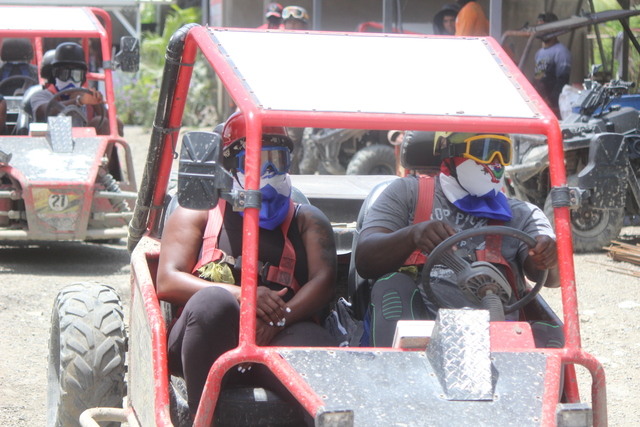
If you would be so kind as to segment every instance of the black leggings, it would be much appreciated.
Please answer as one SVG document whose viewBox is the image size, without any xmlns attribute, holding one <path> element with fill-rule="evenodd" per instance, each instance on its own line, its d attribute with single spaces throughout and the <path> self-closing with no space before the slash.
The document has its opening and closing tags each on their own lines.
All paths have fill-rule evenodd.
<svg viewBox="0 0 640 427">
<path fill-rule="evenodd" d="M 405 274 L 401 273 L 391 273 L 381 278 L 374 284 L 371 294 L 371 301 L 368 313 L 370 323 L 368 344 L 373 347 L 392 347 L 397 320 L 427 320 L 432 319 L 425 305 L 415 281 Z M 564 336 L 562 327 L 548 322 L 535 321 L 530 323 L 536 347 L 541 348 L 559 348 L 564 347 Z M 436 312 L 436 308 L 430 304 L 430 310 Z"/>
<path fill-rule="evenodd" d="M 192 296 L 185 306 L 181 315 L 171 329 L 168 339 L 168 350 L 169 370 L 174 375 L 183 376 L 186 382 L 190 412 L 195 415 L 209 370 L 217 358 L 228 351 L 238 346 L 240 305 L 230 292 L 218 287 L 213 286 L 201 290 Z M 332 347 L 338 345 L 330 334 L 316 323 L 309 321 L 303 321 L 287 327 L 272 339 L 269 346 L 321 346 Z M 255 364 L 249 372 L 241 373 L 234 369 L 230 370 L 225 377 L 224 384 L 240 384 L 264 387 L 276 392 L 283 398 L 292 399 L 286 389 L 264 365 Z"/>
</svg>

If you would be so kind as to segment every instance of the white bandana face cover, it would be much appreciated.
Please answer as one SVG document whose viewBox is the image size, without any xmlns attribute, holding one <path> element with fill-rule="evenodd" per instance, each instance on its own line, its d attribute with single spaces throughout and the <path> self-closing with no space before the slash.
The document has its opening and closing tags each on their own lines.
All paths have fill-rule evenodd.
<svg viewBox="0 0 640 427">
<path fill-rule="evenodd" d="M 57 78 L 56 79 L 55 86 L 58 91 L 62 91 L 68 89 L 75 88 L 79 88 L 81 83 L 77 83 L 72 80 L 69 80 L 63 81 Z"/>
<path fill-rule="evenodd" d="M 441 168 L 440 181 L 443 192 L 449 201 L 461 210 L 465 212 L 479 217 L 507 221 L 513 218 L 506 196 L 502 192 L 505 167 L 497 161 L 490 164 L 483 164 L 471 159 L 465 159 L 461 157 L 454 157 L 457 179 L 451 175 L 447 166 L 443 163 Z"/>
<path fill-rule="evenodd" d="M 494 162 L 490 164 L 482 164 L 470 159 L 468 159 L 456 166 L 459 183 L 470 195 L 478 197 L 494 196 L 501 192 L 504 185 L 504 166 L 498 162 Z"/>
</svg>

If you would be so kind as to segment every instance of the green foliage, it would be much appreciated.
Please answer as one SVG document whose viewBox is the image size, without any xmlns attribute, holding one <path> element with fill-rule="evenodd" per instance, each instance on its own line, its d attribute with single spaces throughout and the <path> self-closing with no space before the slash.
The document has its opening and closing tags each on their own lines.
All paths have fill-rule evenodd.
<svg viewBox="0 0 640 427">
<path fill-rule="evenodd" d="M 621 65 L 614 56 L 614 42 L 619 33 L 622 31 L 622 25 L 616 20 L 597 25 L 602 38 L 602 56 L 596 39 L 590 39 L 590 48 L 592 52 L 592 62 L 596 64 L 601 64 L 605 63 L 613 79 L 617 74 Z M 629 55 L 629 73 L 628 80 L 636 82 L 636 87 L 640 82 L 640 75 L 637 64 L 640 64 L 640 56 L 630 42 Z M 596 12 L 600 12 L 608 10 L 618 10 L 622 9 L 617 0 L 594 0 L 594 5 Z M 640 16 L 634 16 L 629 19 L 629 24 L 632 30 L 640 27 Z M 637 1 L 631 1 L 631 9 L 638 9 Z M 638 37 L 640 33 L 634 30 L 634 34 Z M 595 31 L 591 29 L 590 33 L 595 35 Z M 637 88 L 630 91 L 635 92 Z"/>
<path fill-rule="evenodd" d="M 143 39 L 141 45 L 141 56 L 140 71 L 132 79 L 119 72 L 114 74 L 114 85 L 116 89 L 116 106 L 119 118 L 126 124 L 131 124 L 151 126 L 155 117 L 157 104 L 164 67 L 166 47 L 172 35 L 180 28 L 187 23 L 200 22 L 200 11 L 196 8 L 181 9 L 172 4 L 172 10 L 167 16 L 162 35 L 148 32 L 143 34 Z M 199 54 L 194 67 L 189 92 L 183 118 L 183 125 L 190 126 L 211 126 L 217 123 L 218 118 L 214 107 L 217 97 L 216 81 L 213 72 L 207 62 Z"/>
<path fill-rule="evenodd" d="M 152 3 L 142 3 L 140 10 L 140 23 L 155 23 L 156 15 L 156 4 Z"/>
</svg>

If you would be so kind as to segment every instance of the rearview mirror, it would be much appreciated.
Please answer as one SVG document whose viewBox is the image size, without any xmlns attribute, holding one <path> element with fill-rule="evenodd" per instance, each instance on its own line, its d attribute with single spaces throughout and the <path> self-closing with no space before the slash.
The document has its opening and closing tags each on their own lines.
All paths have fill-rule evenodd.
<svg viewBox="0 0 640 427">
<path fill-rule="evenodd" d="M 139 68 L 140 58 L 140 45 L 137 38 L 130 36 L 123 36 L 120 40 L 120 51 L 114 56 L 115 68 L 119 68 L 125 72 L 137 72 Z"/>
<path fill-rule="evenodd" d="M 184 208 L 198 210 L 208 210 L 213 208 L 217 205 L 221 192 L 231 190 L 233 179 L 231 174 L 222 167 L 222 138 L 218 133 L 194 131 L 185 133 L 183 137 L 179 162 L 178 181 L 178 204 Z"/>
</svg>

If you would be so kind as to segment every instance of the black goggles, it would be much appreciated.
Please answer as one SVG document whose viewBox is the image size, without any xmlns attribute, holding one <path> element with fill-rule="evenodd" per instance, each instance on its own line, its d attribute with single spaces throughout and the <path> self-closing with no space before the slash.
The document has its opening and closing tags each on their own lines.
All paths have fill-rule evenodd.
<svg viewBox="0 0 640 427">
<path fill-rule="evenodd" d="M 268 147 L 263 147 L 261 153 L 261 159 L 260 176 L 264 176 L 270 167 L 277 176 L 288 172 L 291 164 L 289 148 L 276 146 L 270 146 Z M 246 174 L 245 169 L 246 152 L 243 149 L 236 157 L 237 163 L 235 167 L 241 173 Z"/>
<path fill-rule="evenodd" d="M 502 165 L 507 166 L 511 164 L 512 158 L 512 145 L 511 141 L 508 137 L 501 135 L 476 135 L 466 139 L 461 143 L 449 143 L 449 155 L 458 156 L 474 160 L 480 163 L 489 164 L 495 161 L 497 156 Z"/>
<path fill-rule="evenodd" d="M 86 75 L 86 71 L 81 69 L 61 68 L 54 68 L 53 73 L 54 77 L 62 81 L 68 81 L 70 80 L 77 83 L 83 83 L 85 79 Z"/>
</svg>

